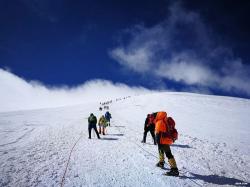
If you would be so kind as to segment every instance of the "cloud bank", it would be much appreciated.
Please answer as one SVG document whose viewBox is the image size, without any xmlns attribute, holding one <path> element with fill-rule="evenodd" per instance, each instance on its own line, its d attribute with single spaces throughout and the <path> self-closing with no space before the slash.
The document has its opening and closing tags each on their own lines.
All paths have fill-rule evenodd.
<svg viewBox="0 0 250 187">
<path fill-rule="evenodd" d="M 126 34 L 129 33 L 130 39 L 117 47 L 109 51 L 110 56 L 120 64 L 128 69 L 143 75 L 148 74 L 152 75 L 156 78 L 162 80 L 167 80 L 186 85 L 187 88 L 192 87 L 197 90 L 206 90 L 210 92 L 213 90 L 220 90 L 226 92 L 244 94 L 250 96 L 250 69 L 249 65 L 244 65 L 241 59 L 234 56 L 232 49 L 222 44 L 216 34 L 207 26 L 198 13 L 185 10 L 179 2 L 171 5 L 169 9 L 169 17 L 162 22 L 152 27 L 146 27 L 143 25 L 137 25 L 132 28 L 126 30 Z"/>
<path fill-rule="evenodd" d="M 17 76 L 6 70 L 0 69 L 0 86 L 1 90 L 0 95 L 0 112 L 12 111 L 30 109 L 34 109 L 55 107 L 71 105 L 86 103 L 91 102 L 101 102 L 115 98 L 118 98 L 126 96 L 133 95 L 149 93 L 150 91 L 144 88 L 140 87 L 130 87 L 124 84 L 115 84 L 109 81 L 105 80 L 92 80 L 85 83 L 74 88 L 69 88 L 65 86 L 60 88 L 56 87 L 47 87 L 38 82 L 34 81 L 29 82 Z"/>
</svg>

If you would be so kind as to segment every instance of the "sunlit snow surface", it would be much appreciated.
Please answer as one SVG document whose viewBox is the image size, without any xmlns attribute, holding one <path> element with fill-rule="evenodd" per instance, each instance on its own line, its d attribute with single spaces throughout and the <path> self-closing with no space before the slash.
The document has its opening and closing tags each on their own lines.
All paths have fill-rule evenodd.
<svg viewBox="0 0 250 187">
<path fill-rule="evenodd" d="M 65 177 L 64 186 L 196 186 L 218 186 L 222 185 L 235 186 L 249 186 L 250 180 L 250 148 L 249 144 L 250 116 L 250 100 L 234 98 L 181 93 L 157 93 L 146 95 L 134 96 L 119 100 L 113 99 L 109 105 L 112 116 L 111 127 L 107 127 L 107 135 L 102 135 L 99 141 L 92 132 L 92 139 L 88 140 L 87 129 L 87 118 L 92 111 L 99 118 L 103 112 L 98 111 L 100 101 L 78 106 L 36 110 L 0 113 L 0 186 L 60 186 L 70 151 L 77 139 L 81 138 L 73 150 Z M 152 139 L 149 132 L 146 145 L 141 143 L 145 118 L 146 114 L 161 110 L 165 111 L 176 120 L 176 126 L 180 134 L 179 138 L 171 148 L 180 170 L 180 177 L 169 177 L 161 175 L 169 169 L 167 163 L 164 170 L 154 166 L 158 159 L 157 146 L 152 145 Z"/>
</svg>

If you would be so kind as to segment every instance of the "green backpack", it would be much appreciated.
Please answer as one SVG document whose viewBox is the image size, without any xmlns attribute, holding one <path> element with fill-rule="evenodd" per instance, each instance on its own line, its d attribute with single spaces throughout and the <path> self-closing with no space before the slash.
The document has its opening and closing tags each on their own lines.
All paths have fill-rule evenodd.
<svg viewBox="0 0 250 187">
<path fill-rule="evenodd" d="M 94 116 L 90 116 L 88 120 L 89 123 L 92 124 L 96 124 L 97 120 L 95 116 L 93 115 Z"/>
</svg>

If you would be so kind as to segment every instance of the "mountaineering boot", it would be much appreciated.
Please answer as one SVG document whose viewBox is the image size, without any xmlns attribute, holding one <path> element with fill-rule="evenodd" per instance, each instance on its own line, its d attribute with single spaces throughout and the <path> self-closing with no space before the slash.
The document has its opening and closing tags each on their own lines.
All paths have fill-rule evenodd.
<svg viewBox="0 0 250 187">
<path fill-rule="evenodd" d="M 170 171 L 165 173 L 165 175 L 170 176 L 179 176 L 179 173 L 178 168 L 171 168 Z"/>
<path fill-rule="evenodd" d="M 158 167 L 162 168 L 163 170 L 164 166 L 164 162 L 159 161 L 156 165 Z"/>
<path fill-rule="evenodd" d="M 170 167 L 171 168 L 177 168 L 176 162 L 174 158 L 172 158 L 168 160 Z"/>
<path fill-rule="evenodd" d="M 162 162 L 164 164 L 165 162 L 164 159 L 165 161 L 164 156 L 164 151 L 163 150 L 159 150 L 159 162 Z"/>
<path fill-rule="evenodd" d="M 179 176 L 179 172 L 177 167 L 176 162 L 174 158 L 172 158 L 168 160 L 170 167 L 171 168 L 170 171 L 165 174 L 165 175 L 172 176 Z"/>
</svg>

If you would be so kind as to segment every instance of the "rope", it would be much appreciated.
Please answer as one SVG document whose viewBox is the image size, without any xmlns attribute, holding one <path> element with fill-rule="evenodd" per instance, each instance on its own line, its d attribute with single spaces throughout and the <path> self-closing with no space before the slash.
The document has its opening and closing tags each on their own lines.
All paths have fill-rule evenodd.
<svg viewBox="0 0 250 187">
<path fill-rule="evenodd" d="M 67 162 L 65 170 L 60 184 L 60 187 L 63 187 L 64 185 L 65 178 L 67 171 L 69 163 L 73 150 L 74 149 L 76 145 L 80 140 L 83 136 L 84 135 L 81 135 L 74 144 L 70 151 L 70 152 Z M 143 147 L 134 141 L 129 138 L 130 137 L 125 137 L 125 138 L 139 147 L 144 151 L 146 152 L 153 157 L 158 158 L 157 156 L 156 156 L 152 153 L 143 148 Z M 200 186 L 201 186 L 201 185 L 192 179 L 189 178 L 189 180 Z M 121 134 L 122 132 L 121 133 L 120 128 L 116 126 L 114 126 Z M 179 172 L 182 173 L 188 173 L 186 172 Z M 129 130 L 131 130 L 130 128 Z"/>
<path fill-rule="evenodd" d="M 143 148 L 142 146 L 135 142 L 131 140 L 128 140 L 131 142 L 135 144 L 139 147 L 145 152 L 146 152 L 153 157 L 155 157 L 157 159 L 159 158 L 154 154 Z"/>
<path fill-rule="evenodd" d="M 145 152 L 146 152 L 150 155 L 156 158 L 157 159 L 159 158 L 152 153 L 143 148 L 143 147 L 134 141 L 129 137 L 127 137 L 125 136 L 126 139 L 132 143 L 136 145 L 140 148 Z M 121 134 L 123 132 L 121 132 L 119 127 L 115 126 L 118 130 Z"/>
<path fill-rule="evenodd" d="M 71 156 L 72 153 L 74 148 L 79 141 L 83 136 L 81 135 L 77 140 L 71 149 L 67 162 L 65 170 L 61 181 L 60 187 L 63 187 L 65 178 L 69 163 Z"/>
</svg>

